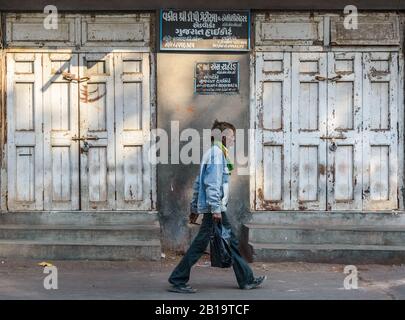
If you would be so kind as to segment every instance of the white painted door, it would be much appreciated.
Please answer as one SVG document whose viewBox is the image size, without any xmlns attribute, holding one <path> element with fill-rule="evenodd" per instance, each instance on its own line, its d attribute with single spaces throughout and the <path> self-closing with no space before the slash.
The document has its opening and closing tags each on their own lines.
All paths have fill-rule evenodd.
<svg viewBox="0 0 405 320">
<path fill-rule="evenodd" d="M 115 75 L 115 101 L 116 137 L 115 142 L 116 150 L 115 154 L 116 158 L 116 183 L 117 209 L 122 210 L 133 209 L 146 210 L 151 208 L 152 188 L 152 167 L 148 155 L 148 148 L 150 129 L 150 80 L 149 71 L 150 65 L 148 53 L 118 53 L 114 55 Z"/>
<path fill-rule="evenodd" d="M 81 78 L 89 78 L 80 84 L 80 103 L 81 185 L 81 202 L 83 210 L 149 210 L 152 205 L 152 167 L 148 155 L 148 148 L 150 129 L 150 66 L 148 53 L 116 53 L 112 54 L 91 54 L 81 55 Z"/>
<path fill-rule="evenodd" d="M 257 71 L 255 80 L 257 85 L 256 95 L 257 115 L 256 122 L 257 124 L 255 136 L 256 146 L 256 199 L 255 208 L 258 210 L 287 210 L 291 208 L 290 181 L 291 168 L 290 155 L 290 146 L 291 136 L 290 121 L 291 115 L 290 110 L 291 102 L 291 57 L 289 53 L 256 53 L 256 60 Z"/>
<path fill-rule="evenodd" d="M 43 210 L 43 194 L 44 190 L 43 177 L 43 136 L 42 131 L 43 117 L 42 92 L 43 87 L 42 78 L 42 55 L 33 53 L 16 53 L 7 55 L 7 150 L 8 156 L 7 160 L 8 180 L 8 209 L 13 211 L 24 210 Z"/>
<path fill-rule="evenodd" d="M 69 54 L 65 53 L 17 53 L 7 55 L 8 178 L 8 205 L 10 210 L 148 210 L 153 208 L 153 167 L 148 158 L 151 114 L 150 89 L 150 65 L 148 53 Z"/>
<path fill-rule="evenodd" d="M 364 73 L 363 80 L 364 103 L 363 120 L 363 210 L 385 210 L 398 208 L 398 193 L 399 183 L 404 178 L 398 176 L 398 136 L 399 126 L 403 126 L 403 119 L 398 119 L 398 90 L 404 90 L 398 86 L 398 54 L 385 52 L 372 52 L 363 54 Z"/>
<path fill-rule="evenodd" d="M 328 178 L 328 210 L 362 210 L 362 124 L 364 112 L 362 100 L 362 53 L 334 53 L 332 52 L 328 54 L 328 79 L 327 83 L 328 99 L 327 130 Z"/>
<path fill-rule="evenodd" d="M 256 140 L 256 196 L 255 209 L 260 210 L 385 210 L 398 208 L 398 190 L 401 179 L 398 175 L 398 132 L 403 123 L 398 117 L 398 53 L 378 52 L 274 53 L 258 53 L 256 57 Z"/>
<path fill-rule="evenodd" d="M 327 134 L 327 96 L 326 83 L 322 77 L 327 74 L 327 58 L 326 53 L 292 53 L 292 57 L 291 116 L 291 173 L 291 210 L 326 210 L 326 167 L 327 163 L 326 154 L 326 142 L 321 138 Z"/>
<path fill-rule="evenodd" d="M 44 111 L 43 115 L 44 137 L 44 210 L 78 210 L 80 193 L 79 186 L 79 151 L 78 142 L 71 139 L 79 135 L 78 124 L 78 84 L 64 79 L 66 73 L 71 74 L 77 77 L 78 73 L 78 56 L 75 54 L 65 54 L 47 53 L 43 55 L 43 88 L 42 86 Z"/>
<path fill-rule="evenodd" d="M 102 54 L 92 53 L 80 55 L 80 78 L 88 78 L 88 81 L 80 82 L 80 155 L 81 177 L 81 206 L 83 210 L 113 210 L 116 208 L 115 197 L 115 152 L 114 113 L 114 75 L 113 54 Z"/>
</svg>

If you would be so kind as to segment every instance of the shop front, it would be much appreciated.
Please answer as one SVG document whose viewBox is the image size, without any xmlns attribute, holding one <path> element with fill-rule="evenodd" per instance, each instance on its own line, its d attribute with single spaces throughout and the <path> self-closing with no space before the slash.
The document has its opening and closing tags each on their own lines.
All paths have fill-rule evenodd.
<svg viewBox="0 0 405 320">
<path fill-rule="evenodd" d="M 230 220 L 239 232 L 243 253 L 252 260 L 363 261 L 384 261 L 405 259 L 404 170 L 404 58 L 403 49 L 405 14 L 398 8 L 359 10 L 356 28 L 347 23 L 347 14 L 337 8 L 291 11 L 290 7 L 276 11 L 263 5 L 234 9 L 220 8 L 168 9 L 164 7 L 126 8 L 123 0 L 121 11 L 109 9 L 104 3 L 99 9 L 61 7 L 57 29 L 44 29 L 45 13 L 3 9 L 2 88 L 2 134 L 0 242 L 0 255 L 82 259 L 160 259 L 161 249 L 185 250 L 196 230 L 186 222 L 193 183 L 202 154 L 204 130 L 209 129 L 215 119 L 232 123 L 238 128 L 235 156 L 236 169 L 231 178 Z M 166 132 L 169 152 L 162 162 L 152 162 L 149 154 L 158 130 Z M 197 150 L 186 148 L 191 139 L 199 141 Z"/>
</svg>

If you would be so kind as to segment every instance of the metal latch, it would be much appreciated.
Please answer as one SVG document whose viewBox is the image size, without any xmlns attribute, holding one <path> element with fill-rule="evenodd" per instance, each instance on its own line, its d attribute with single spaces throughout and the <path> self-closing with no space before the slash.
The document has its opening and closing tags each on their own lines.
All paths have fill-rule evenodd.
<svg viewBox="0 0 405 320">
<path fill-rule="evenodd" d="M 68 72 L 64 72 L 62 73 L 63 79 L 64 79 L 71 82 L 79 82 L 77 83 L 85 82 L 90 80 L 90 77 L 86 76 L 84 77 L 78 78 L 77 79 L 75 75 Z"/>
<path fill-rule="evenodd" d="M 99 140 L 99 138 L 97 137 L 92 136 L 84 137 L 79 137 L 75 136 L 71 138 L 71 140 L 76 141 L 94 140 Z"/>
<path fill-rule="evenodd" d="M 347 139 L 347 137 L 342 134 L 339 136 L 321 136 L 320 139 L 325 140 L 343 139 Z"/>
<path fill-rule="evenodd" d="M 335 76 L 330 78 L 319 75 L 317 75 L 315 76 L 315 80 L 320 81 L 326 81 L 324 80 L 332 81 L 336 81 L 342 78 L 342 76 L 343 75 L 339 74 Z"/>
</svg>

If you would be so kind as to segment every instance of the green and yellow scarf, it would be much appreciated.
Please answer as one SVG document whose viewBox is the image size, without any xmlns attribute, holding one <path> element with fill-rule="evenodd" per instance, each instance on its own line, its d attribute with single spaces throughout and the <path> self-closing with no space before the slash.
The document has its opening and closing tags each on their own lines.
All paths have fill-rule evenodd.
<svg viewBox="0 0 405 320">
<path fill-rule="evenodd" d="M 229 157 L 229 152 L 227 148 L 219 141 L 216 141 L 216 140 L 212 143 L 218 146 L 222 151 L 224 155 L 227 162 L 227 167 L 230 172 L 234 169 L 234 165 Z"/>
</svg>

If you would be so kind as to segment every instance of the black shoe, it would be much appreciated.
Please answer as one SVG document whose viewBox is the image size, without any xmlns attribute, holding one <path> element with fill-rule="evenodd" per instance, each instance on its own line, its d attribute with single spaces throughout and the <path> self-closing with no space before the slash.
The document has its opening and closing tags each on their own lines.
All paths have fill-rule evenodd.
<svg viewBox="0 0 405 320">
<path fill-rule="evenodd" d="M 260 286 L 267 278 L 267 276 L 262 276 L 255 278 L 252 283 L 246 285 L 241 289 L 247 290 L 254 289 Z"/>
<path fill-rule="evenodd" d="M 192 288 L 191 286 L 187 285 L 174 285 L 168 289 L 169 292 L 182 293 L 194 293 L 198 290 Z"/>
</svg>

